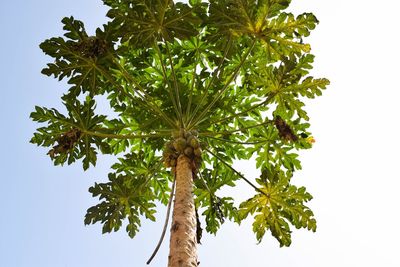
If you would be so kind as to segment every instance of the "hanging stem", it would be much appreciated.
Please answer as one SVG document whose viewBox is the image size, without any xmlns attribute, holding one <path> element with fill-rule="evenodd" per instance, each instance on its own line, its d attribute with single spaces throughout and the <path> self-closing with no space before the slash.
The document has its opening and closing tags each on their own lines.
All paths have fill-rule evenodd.
<svg viewBox="0 0 400 267">
<path fill-rule="evenodd" d="M 168 224 L 171 210 L 172 202 L 173 197 L 175 189 L 176 176 L 174 174 L 174 180 L 172 184 L 171 192 L 170 197 L 168 203 L 165 221 L 164 224 L 162 233 L 156 247 L 148 261 L 147 260 L 146 264 L 149 265 L 153 259 L 156 255 L 162 243 L 165 236 L 166 231 Z"/>
</svg>

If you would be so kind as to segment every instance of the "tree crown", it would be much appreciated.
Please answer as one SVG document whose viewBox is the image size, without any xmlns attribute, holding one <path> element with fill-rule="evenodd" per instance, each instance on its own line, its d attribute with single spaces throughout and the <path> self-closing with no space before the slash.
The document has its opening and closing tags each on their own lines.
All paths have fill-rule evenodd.
<svg viewBox="0 0 400 267">
<path fill-rule="evenodd" d="M 309 131 L 309 118 L 304 108 L 304 99 L 318 97 L 330 82 L 326 79 L 317 79 L 309 75 L 314 58 L 304 40 L 319 22 L 313 14 L 306 13 L 295 16 L 284 11 L 291 2 L 287 0 L 217 0 L 208 2 L 193 0 L 186 3 L 169 0 L 103 0 L 109 7 L 109 22 L 96 30 L 95 36 L 89 36 L 82 22 L 72 17 L 62 19 L 65 35 L 45 40 L 39 47 L 54 60 L 41 73 L 60 79 L 66 79 L 71 86 L 61 99 L 68 113 L 63 114 L 55 109 L 36 107 L 30 117 L 35 121 L 47 124 L 36 131 L 31 143 L 51 148 L 48 153 L 55 165 L 70 164 L 81 158 L 85 170 L 96 163 L 98 153 L 119 155 L 118 162 L 114 164 L 107 183 L 97 183 L 89 189 L 94 197 L 99 197 L 100 203 L 88 209 L 85 219 L 86 224 L 99 222 L 103 224 L 103 233 L 119 230 L 123 220 L 128 219 L 126 230 L 133 238 L 139 229 L 141 216 L 154 220 L 156 201 L 167 204 L 176 158 L 183 153 L 193 160 L 193 171 L 196 177 L 194 192 L 196 205 L 205 219 L 207 232 L 215 234 L 226 218 L 239 223 L 250 215 L 254 216 L 253 229 L 259 242 L 268 230 L 279 242 L 281 246 L 289 246 L 291 242 L 289 225 L 316 231 L 316 222 L 312 211 L 304 204 L 313 198 L 303 187 L 296 187 L 290 183 L 293 173 L 302 168 L 296 151 L 311 148 L 314 139 Z M 255 195 L 237 207 L 232 197 L 219 197 L 218 192 L 225 186 L 234 186 L 241 178 L 257 190 Z M 253 182 L 232 167 L 233 159 L 246 160 L 254 157 L 261 176 Z M 99 94 L 108 97 L 111 111 L 117 114 L 117 118 L 96 114 L 96 98 Z"/>
</svg>

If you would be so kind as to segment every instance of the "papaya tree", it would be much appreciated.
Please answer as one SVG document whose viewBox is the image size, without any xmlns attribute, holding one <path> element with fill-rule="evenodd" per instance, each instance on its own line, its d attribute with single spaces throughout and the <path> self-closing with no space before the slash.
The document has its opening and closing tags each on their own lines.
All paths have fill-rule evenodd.
<svg viewBox="0 0 400 267">
<path fill-rule="evenodd" d="M 311 148 L 314 140 L 309 130 L 309 118 L 304 108 L 304 100 L 318 97 L 330 82 L 326 79 L 312 77 L 310 73 L 314 59 L 310 46 L 304 40 L 319 22 L 312 13 L 304 13 L 296 16 L 285 11 L 291 0 L 215 0 L 211 1 L 191 0 L 187 3 L 170 0 L 103 0 L 108 7 L 108 22 L 91 35 L 87 33 L 82 22 L 70 16 L 63 19 L 64 36 L 47 39 L 39 47 L 53 60 L 41 71 L 45 75 L 68 81 L 69 89 L 62 97 L 65 113 L 53 108 L 37 107 L 31 114 L 32 120 L 45 124 L 35 132 L 31 142 L 48 148 L 48 154 L 55 165 L 71 164 L 81 160 L 84 170 L 96 165 L 98 153 L 115 155 L 117 159 L 105 183 L 96 183 L 88 190 L 100 202 L 86 211 L 85 224 L 101 223 L 103 233 L 117 231 L 124 225 L 129 236 L 134 237 L 144 219 L 154 220 L 158 202 L 173 208 L 168 266 L 198 266 L 196 247 L 201 238 L 203 230 L 215 235 L 226 219 L 238 223 L 252 216 L 254 233 L 260 242 L 268 231 L 283 246 L 291 245 L 291 227 L 317 230 L 314 215 L 306 203 L 313 198 L 304 188 L 290 184 L 294 173 L 301 168 L 298 151 Z M 254 195 L 239 205 L 232 197 L 220 195 L 224 187 L 235 187 L 240 179 L 254 189 Z M 233 160 L 255 160 L 260 175 L 257 179 L 246 177 L 233 167 Z M 98 114 L 96 103 L 101 96 L 108 100 L 110 113 Z"/>
</svg>

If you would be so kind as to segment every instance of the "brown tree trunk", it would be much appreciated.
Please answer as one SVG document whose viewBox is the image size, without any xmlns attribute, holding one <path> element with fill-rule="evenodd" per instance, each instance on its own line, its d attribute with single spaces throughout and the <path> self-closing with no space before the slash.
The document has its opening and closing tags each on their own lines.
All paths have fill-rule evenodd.
<svg viewBox="0 0 400 267">
<path fill-rule="evenodd" d="M 189 158 L 183 155 L 180 155 L 177 161 L 176 172 L 176 190 L 171 228 L 170 247 L 170 254 L 168 260 L 168 267 L 197 267 L 196 220 L 195 209 L 193 195 L 193 179 L 191 166 Z"/>
</svg>

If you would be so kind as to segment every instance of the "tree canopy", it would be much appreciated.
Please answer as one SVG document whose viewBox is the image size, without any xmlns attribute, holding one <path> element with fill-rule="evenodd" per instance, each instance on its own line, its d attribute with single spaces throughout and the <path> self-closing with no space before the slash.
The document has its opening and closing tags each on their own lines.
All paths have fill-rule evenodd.
<svg viewBox="0 0 400 267">
<path fill-rule="evenodd" d="M 67 81 L 70 86 L 62 98 L 66 113 L 52 108 L 36 107 L 30 116 L 34 121 L 46 124 L 35 131 L 31 143 L 50 148 L 48 153 L 55 165 L 72 164 L 80 159 L 84 170 L 96 165 L 98 153 L 117 155 L 117 160 L 108 176 L 109 182 L 95 183 L 89 190 L 92 195 L 99 198 L 99 204 L 89 208 L 85 218 L 85 224 L 102 223 L 104 233 L 120 230 L 125 219 L 127 233 L 133 238 L 138 231 L 143 217 L 154 221 L 157 202 L 168 203 L 176 160 L 182 141 L 192 149 L 181 151 L 193 159 L 194 187 L 195 204 L 207 232 L 215 234 L 226 219 L 239 223 L 250 216 L 254 217 L 253 230 L 259 242 L 269 231 L 283 247 L 291 244 L 291 226 L 316 231 L 316 221 L 313 213 L 305 203 L 313 199 L 304 187 L 297 187 L 290 183 L 294 173 L 301 168 L 298 151 L 311 148 L 314 140 L 310 131 L 304 99 L 318 97 L 330 82 L 326 79 L 313 77 L 310 73 L 314 59 L 310 46 L 304 40 L 319 22 L 312 13 L 304 13 L 297 16 L 285 12 L 291 0 L 219 0 L 211 1 L 191 0 L 187 3 L 168 0 L 102 0 L 109 7 L 108 22 L 91 35 L 86 32 L 83 22 L 71 17 L 62 19 L 65 36 L 49 38 L 39 46 L 53 60 L 42 70 L 43 74 Z M 219 193 L 225 186 L 233 187 L 242 179 L 255 189 L 255 195 L 237 206 L 232 197 L 222 197 Z M 260 176 L 254 179 L 245 176 L 232 167 L 233 160 L 246 160 L 255 159 Z M 95 106 L 99 95 L 107 97 L 110 109 L 116 116 L 98 113 Z"/>
</svg>

